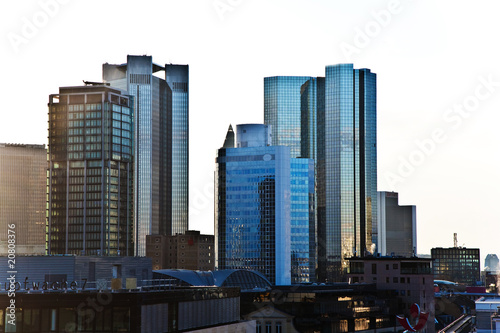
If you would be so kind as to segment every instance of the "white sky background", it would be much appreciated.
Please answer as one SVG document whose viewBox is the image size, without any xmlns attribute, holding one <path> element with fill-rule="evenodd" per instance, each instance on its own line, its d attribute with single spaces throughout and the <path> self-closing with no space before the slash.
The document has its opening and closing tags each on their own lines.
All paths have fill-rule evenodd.
<svg viewBox="0 0 500 333">
<path fill-rule="evenodd" d="M 152 55 L 155 63 L 190 64 L 190 228 L 213 234 L 213 174 L 216 149 L 222 145 L 228 125 L 251 122 L 263 123 L 263 77 L 279 75 L 299 75 L 324 76 L 324 65 L 352 62 L 356 68 L 370 68 L 378 77 L 378 189 L 399 191 L 401 204 L 417 205 L 418 253 L 430 253 L 430 247 L 453 247 L 453 233 L 458 232 L 459 245 L 480 248 L 482 265 L 487 253 L 500 253 L 498 208 L 499 204 L 500 136 L 499 126 L 500 86 L 499 1 L 371 0 L 360 1 L 236 0 L 105 1 L 89 0 L 21 0 L 0 3 L 0 53 L 1 75 L 0 142 L 46 144 L 48 94 L 57 93 L 60 86 L 81 85 L 83 80 L 100 81 L 102 63 L 125 63 L 127 54 Z M 430 140 L 437 129 L 446 138 L 436 143 L 429 154 L 422 153 L 415 141 Z M 399 4 L 382 27 L 376 20 L 374 13 L 387 9 L 391 3 Z M 465 103 L 474 110 L 461 116 L 446 110 Z M 410 157 L 415 161 L 412 172 L 398 171 Z M 357 47 L 357 52 L 347 57 L 340 47 L 347 44 Z M 359 30 L 372 29 L 364 45 L 360 44 Z M 44 14 L 43 3 L 58 4 L 50 6 L 49 15 Z M 481 78 L 495 82 L 488 88 L 482 83 Z M 38 24 L 36 31 L 25 28 L 30 24 Z M 217 11 L 215 4 L 228 7 Z M 400 178 L 387 180 L 389 174 Z"/>
</svg>

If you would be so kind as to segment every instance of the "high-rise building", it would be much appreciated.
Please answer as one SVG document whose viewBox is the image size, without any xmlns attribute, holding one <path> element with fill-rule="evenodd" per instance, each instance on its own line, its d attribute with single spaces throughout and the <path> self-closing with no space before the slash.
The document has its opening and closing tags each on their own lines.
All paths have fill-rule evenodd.
<svg viewBox="0 0 500 333">
<path fill-rule="evenodd" d="M 133 219 L 133 184 L 134 106 L 133 99 L 123 91 L 101 84 L 89 83 L 85 86 L 67 87 L 59 87 L 59 94 L 49 95 L 49 127 L 48 131 L 49 147 L 48 152 L 49 168 L 47 178 L 48 207 L 47 228 L 47 254 L 100 255 L 116 255 L 129 256 L 134 254 Z"/>
<path fill-rule="evenodd" d="M 113 86 L 124 90 L 134 97 L 135 107 L 135 168 L 136 172 L 134 181 L 135 191 L 136 255 L 144 256 L 146 252 L 146 235 L 158 234 L 163 235 L 174 235 L 188 230 L 188 188 L 189 128 L 188 124 L 189 108 L 189 69 L 187 65 L 175 65 L 169 64 L 162 66 L 152 63 L 152 56 L 133 56 L 129 55 L 125 64 L 113 65 L 103 64 L 103 80 Z M 158 77 L 160 72 L 164 72 L 165 79 Z"/>
<path fill-rule="evenodd" d="M 325 183 L 326 219 L 324 229 L 325 233 L 318 236 L 318 242 L 326 244 L 326 280 L 331 281 L 344 274 L 348 264 L 345 257 L 362 256 L 372 250 L 372 244 L 376 244 L 377 198 L 376 112 L 376 75 L 368 69 L 353 69 L 352 63 L 326 67 L 325 88 L 325 121 L 324 140 L 319 138 L 318 147 L 325 148 Z"/>
<path fill-rule="evenodd" d="M 490 271 L 496 271 L 500 270 L 499 260 L 496 254 L 488 254 L 485 259 L 485 265 L 484 263 L 485 269 L 485 270 Z"/>
<path fill-rule="evenodd" d="M 302 77 L 279 76 L 275 77 L 268 77 L 264 79 L 264 106 L 266 111 L 264 114 L 265 124 L 271 126 L 273 134 L 272 139 L 272 146 L 283 145 L 290 147 L 292 158 L 301 157 L 301 88 L 304 83 L 311 79 L 311 77 Z"/>
<path fill-rule="evenodd" d="M 416 256 L 417 252 L 416 213 L 416 206 L 400 206 L 398 200 L 398 193 L 392 192 L 378 192 L 378 220 L 377 224 L 378 228 L 378 237 L 377 252 L 384 256 L 388 255 L 409 257 Z"/>
<path fill-rule="evenodd" d="M 314 279 L 315 262 L 314 243 L 314 199 L 314 167 L 312 159 L 290 159 L 290 148 L 283 146 L 271 146 L 271 135 L 269 126 L 257 124 L 237 125 L 236 148 L 220 148 L 217 155 L 215 209 L 216 263 L 219 269 L 248 269 L 260 271 L 275 285 L 286 285 L 292 283 L 309 282 Z"/>
<path fill-rule="evenodd" d="M 451 248 L 431 248 L 431 256 L 433 260 L 433 267 L 434 279 L 439 280 L 444 280 L 466 284 L 469 286 L 475 286 L 480 279 L 480 251 L 479 249 L 460 247 L 455 247 Z"/>
<path fill-rule="evenodd" d="M 46 199 L 47 157 L 47 152 L 45 145 L 11 144 L 0 143 L 0 253 L 8 254 L 9 239 L 15 239 L 15 249 L 17 254 L 32 255 L 45 253 L 45 221 Z M 9 229 L 14 232 L 9 235 Z"/>
<path fill-rule="evenodd" d="M 315 158 L 316 172 L 318 267 L 318 276 L 321 281 L 333 281 L 342 279 L 349 264 L 344 258 L 358 255 L 362 256 L 373 251 L 377 241 L 377 204 L 376 103 L 376 75 L 368 69 L 354 69 L 352 64 L 341 64 L 326 67 L 324 78 L 300 77 L 278 77 L 265 79 L 265 103 L 264 118 L 266 124 L 280 127 L 280 131 L 274 133 L 273 142 L 300 149 L 299 156 Z M 299 95 L 296 89 L 292 89 L 293 94 L 286 89 L 274 88 L 276 80 L 286 82 L 302 82 Z M 280 100 L 288 101 L 280 110 L 284 115 L 289 114 L 292 120 L 288 121 L 285 115 L 280 117 L 276 110 Z M 300 106 L 300 116 L 295 116 L 297 105 Z"/>
</svg>

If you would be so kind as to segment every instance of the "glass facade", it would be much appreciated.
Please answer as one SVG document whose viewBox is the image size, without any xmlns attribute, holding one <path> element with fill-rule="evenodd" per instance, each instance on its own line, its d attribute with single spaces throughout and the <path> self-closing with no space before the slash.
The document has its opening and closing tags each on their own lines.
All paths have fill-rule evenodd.
<svg viewBox="0 0 500 333">
<path fill-rule="evenodd" d="M 182 65 L 165 65 L 167 88 L 168 86 L 168 96 L 171 97 L 168 107 L 168 117 L 171 118 L 171 143 L 167 142 L 167 149 L 171 149 L 171 153 L 167 151 L 167 159 L 171 158 L 169 165 L 171 165 L 171 201 L 170 210 L 166 215 L 171 217 L 171 226 L 166 230 L 166 234 L 174 235 L 184 233 L 188 228 L 188 186 L 189 152 L 189 79 L 189 70 L 188 66 Z M 163 223 L 168 226 L 168 219 Z"/>
<path fill-rule="evenodd" d="M 49 168 L 47 178 L 48 207 L 47 212 L 47 233 L 46 246 L 48 254 L 101 255 L 133 255 L 133 187 L 134 117 L 133 98 L 118 90 L 102 85 L 90 85 L 81 87 L 61 87 L 58 95 L 49 95 L 49 147 L 48 152 Z"/>
<path fill-rule="evenodd" d="M 302 158 L 293 158 L 291 161 L 291 280 L 292 284 L 315 282 L 316 260 L 316 242 L 315 237 L 316 233 L 315 214 L 315 193 L 314 160 Z"/>
<path fill-rule="evenodd" d="M 301 88 L 304 83 L 312 78 L 310 77 L 300 77 L 278 76 L 276 77 L 268 77 L 264 79 L 264 124 L 272 126 L 273 137 L 272 140 L 272 145 L 284 145 L 290 147 L 291 151 L 291 158 L 301 157 Z"/>
<path fill-rule="evenodd" d="M 237 126 L 238 148 L 222 148 L 218 150 L 216 180 L 216 224 L 215 229 L 216 237 L 216 258 L 218 269 L 252 269 L 262 273 L 274 284 L 280 285 L 301 283 L 313 281 L 316 266 L 314 236 L 311 243 L 309 235 L 314 235 L 314 161 L 310 159 L 291 159 L 289 147 L 282 146 L 267 146 L 268 134 L 266 126 L 251 124 Z"/>
<path fill-rule="evenodd" d="M 272 284 L 285 285 L 290 283 L 290 210 L 291 206 L 290 195 L 290 165 L 289 148 L 281 146 L 267 146 L 261 147 L 219 149 L 217 160 L 218 181 L 216 185 L 216 223 L 215 227 L 216 247 L 216 260 L 218 269 L 246 269 L 258 271 L 268 278 Z"/>
<path fill-rule="evenodd" d="M 481 280 L 480 261 L 480 250 L 478 249 L 461 247 L 457 247 L 453 248 L 431 248 L 431 255 L 433 262 L 432 266 L 435 280 L 445 280 L 465 284 L 469 286 L 474 286 Z"/>
<path fill-rule="evenodd" d="M 146 246 L 146 235 L 156 234 L 169 235 L 185 232 L 188 228 L 188 146 L 189 128 L 188 124 L 189 108 L 189 71 L 187 65 L 167 65 L 163 67 L 153 64 L 151 56 L 129 56 L 126 64 L 116 65 L 103 64 L 103 80 L 114 86 L 127 90 L 129 94 L 135 97 L 136 105 L 136 153 L 135 196 L 136 210 L 135 214 L 136 234 L 136 254 L 144 257 Z M 153 75 L 160 71 L 165 71 L 166 80 Z"/>
<path fill-rule="evenodd" d="M 320 281 L 335 281 L 343 279 L 348 264 L 343 258 L 373 252 L 377 239 L 377 202 L 376 105 L 376 75 L 368 69 L 354 69 L 352 63 L 325 67 L 325 77 L 275 77 L 265 78 L 265 123 L 277 127 L 279 131 L 274 131 L 273 144 L 281 144 L 290 146 L 295 155 L 315 159 L 316 175 L 316 202 L 318 277 Z M 300 85 L 300 90 L 295 89 L 295 85 Z"/>
<path fill-rule="evenodd" d="M 317 236 L 325 238 L 320 242 L 325 243 L 326 261 L 326 281 L 340 280 L 345 273 L 348 263 L 345 259 L 354 256 L 362 256 L 374 250 L 372 244 L 376 244 L 377 199 L 376 134 L 376 75 L 368 69 L 354 69 L 351 63 L 326 67 L 325 86 L 325 120 L 324 124 L 325 170 L 325 197 L 326 217 L 325 234 Z"/>
</svg>

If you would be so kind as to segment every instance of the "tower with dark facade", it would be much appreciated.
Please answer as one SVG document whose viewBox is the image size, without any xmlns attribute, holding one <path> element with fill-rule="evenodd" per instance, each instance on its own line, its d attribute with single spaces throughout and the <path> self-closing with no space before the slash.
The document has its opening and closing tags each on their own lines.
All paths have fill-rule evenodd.
<svg viewBox="0 0 500 333">
<path fill-rule="evenodd" d="M 134 105 L 133 98 L 121 90 L 102 84 L 89 83 L 85 86 L 61 87 L 58 94 L 49 95 L 48 163 L 47 188 L 48 199 L 47 234 L 47 253 L 52 255 L 57 254 L 89 255 L 134 255 L 133 197 L 134 193 L 133 181 L 134 169 Z"/>
</svg>

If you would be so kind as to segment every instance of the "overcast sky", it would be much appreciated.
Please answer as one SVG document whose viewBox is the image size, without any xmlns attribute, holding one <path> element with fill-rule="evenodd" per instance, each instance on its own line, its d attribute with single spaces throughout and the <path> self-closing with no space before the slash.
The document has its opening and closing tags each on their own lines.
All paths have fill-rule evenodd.
<svg viewBox="0 0 500 333">
<path fill-rule="evenodd" d="M 481 248 L 481 265 L 487 253 L 500 253 L 499 231 L 500 139 L 500 64 L 498 1 L 352 0 L 339 1 L 329 0 L 192 0 L 136 1 L 25 0 L 2 2 L 0 11 L 1 41 L 1 75 L 0 142 L 47 144 L 47 95 L 58 92 L 58 86 L 81 85 L 83 80 L 100 81 L 102 63 L 125 63 L 127 54 L 152 55 L 155 63 L 190 64 L 190 228 L 213 234 L 213 175 L 216 150 L 222 145 L 228 124 L 263 123 L 263 78 L 267 76 L 292 75 L 324 76 L 324 65 L 353 62 L 356 68 L 369 68 L 378 75 L 378 189 L 400 192 L 400 204 L 417 205 L 418 253 L 430 253 L 430 247 L 453 247 L 453 233 L 457 232 L 460 246 Z"/>
</svg>

